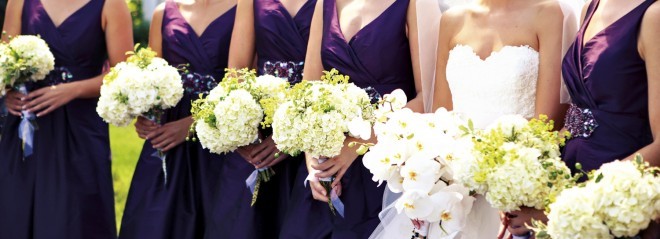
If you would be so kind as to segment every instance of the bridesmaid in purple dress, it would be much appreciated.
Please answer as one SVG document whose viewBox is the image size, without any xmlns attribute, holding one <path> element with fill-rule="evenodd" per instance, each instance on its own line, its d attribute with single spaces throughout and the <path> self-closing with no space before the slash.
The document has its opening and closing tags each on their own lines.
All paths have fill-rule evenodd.
<svg viewBox="0 0 660 239">
<path fill-rule="evenodd" d="M 407 107 L 419 112 L 424 111 L 421 96 L 421 90 L 417 67 L 417 30 L 415 14 L 415 1 L 404 0 L 370 1 L 359 3 L 353 0 L 319 0 L 313 17 L 304 75 L 305 80 L 319 79 L 323 70 L 337 69 L 340 73 L 349 75 L 354 84 L 364 88 L 373 87 L 380 95 L 387 94 L 396 89 L 401 88 L 411 100 Z M 372 179 L 371 173 L 365 168 L 355 150 L 345 147 L 344 153 L 322 164 L 313 159 L 307 159 L 312 169 L 324 171 L 315 175 L 320 178 L 336 175 L 334 186 L 345 206 L 345 216 L 332 216 L 332 238 L 368 238 L 379 223 L 378 215 L 381 210 L 384 185 L 379 186 Z M 311 182 L 312 194 L 315 199 L 327 202 L 328 199 L 322 186 L 317 182 Z M 352 138 L 345 142 L 357 141 Z"/>
<path fill-rule="evenodd" d="M 286 78 L 293 84 L 301 80 L 310 26 L 316 0 L 243 0 L 238 2 L 236 24 L 234 30 L 229 59 L 229 66 L 233 68 L 252 67 L 256 53 L 257 70 L 259 75 L 268 74 Z M 245 159 L 256 168 L 273 167 L 276 173 L 275 177 L 266 184 L 262 184 L 257 204 L 267 203 L 276 210 L 258 211 L 264 213 L 276 214 L 276 219 L 280 227 L 280 238 L 322 238 L 328 236 L 331 229 L 330 214 L 325 203 L 313 200 L 310 190 L 302 186 L 307 172 L 302 156 L 287 158 L 286 154 L 278 158 L 272 157 L 278 151 L 270 136 L 260 144 L 244 147 L 238 150 Z M 310 211 L 322 216 L 312 217 L 308 216 Z"/>
<path fill-rule="evenodd" d="M 0 199 L 0 238 L 60 238 L 65 239 L 116 238 L 116 231 L 108 127 L 97 114 L 95 109 L 99 94 L 104 67 L 108 61 L 112 65 L 125 60 L 125 52 L 133 49 L 130 13 L 124 0 L 81 0 L 75 1 L 39 0 L 11 0 L 8 5 L 4 28 L 9 35 L 40 35 L 48 44 L 55 57 L 55 70 L 51 72 L 45 81 L 29 86 L 30 95 L 26 96 L 12 90 L 8 95 L 5 103 L 10 112 L 0 145 L 0 191 L 4 192 Z M 34 132 L 34 147 L 31 155 L 23 159 L 22 144 L 17 135 L 22 106 L 36 114 L 39 129 Z"/>
<path fill-rule="evenodd" d="M 660 165 L 660 83 L 660 24 L 660 3 L 655 0 L 593 0 L 587 7 L 583 17 L 584 22 L 575 42 L 566 55 L 563 64 L 563 75 L 572 99 L 572 105 L 568 112 L 565 125 L 574 137 L 566 143 L 564 150 L 564 159 L 569 166 L 581 163 L 585 171 L 597 169 L 603 164 L 618 159 L 630 159 L 637 153 L 642 154 L 647 161 L 656 166 Z M 657 223 L 654 230 L 648 230 L 641 238 L 659 238 Z"/>
<path fill-rule="evenodd" d="M 209 1 L 177 2 L 168 0 L 155 10 L 150 33 L 150 47 L 173 66 L 187 68 L 182 74 L 182 79 L 185 90 L 184 96 L 177 106 L 166 111 L 162 120 L 163 125 L 157 125 L 143 118 L 137 119 L 136 130 L 140 137 L 147 139 L 145 143 L 134 174 L 120 233 L 120 238 L 201 238 L 205 237 L 213 201 L 223 175 L 223 165 L 226 161 L 223 156 L 212 154 L 203 148 L 198 141 L 186 141 L 192 120 L 190 114 L 191 102 L 217 85 L 224 75 L 235 13 L 235 1 Z M 163 173 L 160 158 L 152 156 L 156 149 L 160 148 L 167 152 L 166 161 L 167 174 Z M 241 190 L 232 193 L 239 194 Z"/>
</svg>

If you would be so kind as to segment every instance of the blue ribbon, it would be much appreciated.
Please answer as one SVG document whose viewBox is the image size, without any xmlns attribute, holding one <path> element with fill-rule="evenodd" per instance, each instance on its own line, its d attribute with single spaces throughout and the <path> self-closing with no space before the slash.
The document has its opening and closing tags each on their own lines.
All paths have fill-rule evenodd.
<svg viewBox="0 0 660 239">
<path fill-rule="evenodd" d="M 165 153 L 160 150 L 158 150 L 151 155 L 152 156 L 158 158 L 162 161 L 162 168 L 164 181 L 164 185 L 167 185 L 167 176 L 166 157 L 166 153 Z"/>
<path fill-rule="evenodd" d="M 343 218 L 344 216 L 344 205 L 343 203 L 338 196 L 335 189 L 332 189 L 331 191 L 330 200 L 338 214 Z"/>
<path fill-rule="evenodd" d="M 33 147 L 34 133 L 36 129 L 36 116 L 32 113 L 26 110 L 22 110 L 22 117 L 21 121 L 19 125 L 19 137 L 22 141 L 23 155 L 23 160 L 33 154 Z M 17 88 L 22 94 L 27 95 L 28 93 L 25 84 L 20 84 Z"/>
<path fill-rule="evenodd" d="M 253 193 L 254 195 L 255 186 L 256 188 L 256 183 L 258 178 L 259 172 L 265 171 L 269 169 L 268 167 L 264 167 L 266 168 L 256 169 L 254 170 L 245 181 L 247 187 L 250 188 L 252 194 Z"/>
</svg>

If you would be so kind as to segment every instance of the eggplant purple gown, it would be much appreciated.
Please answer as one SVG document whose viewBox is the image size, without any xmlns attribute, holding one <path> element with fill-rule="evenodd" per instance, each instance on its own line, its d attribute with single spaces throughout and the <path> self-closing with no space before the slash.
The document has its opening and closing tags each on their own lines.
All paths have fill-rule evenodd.
<svg viewBox="0 0 660 239">
<path fill-rule="evenodd" d="M 583 39 L 585 29 L 600 1 L 594 0 L 588 8 L 584 22 L 574 44 L 569 50 L 564 59 L 562 69 L 565 82 L 569 90 L 573 103 L 568 112 L 565 125 L 574 137 L 566 143 L 564 150 L 564 160 L 571 168 L 577 163 L 581 163 L 584 171 L 598 169 L 602 164 L 627 157 L 652 142 L 652 133 L 650 127 L 648 109 L 648 84 L 645 64 L 638 52 L 638 38 L 642 18 L 647 8 L 656 1 L 647 0 L 597 34 L 591 39 Z"/>
<path fill-rule="evenodd" d="M 120 238 L 252 238 L 265 229 L 259 228 L 255 211 L 261 206 L 250 207 L 251 195 L 245 184 L 245 180 L 255 168 L 235 153 L 223 155 L 212 154 L 203 148 L 198 141 L 186 141 L 167 152 L 167 183 L 165 184 L 160 159 L 151 155 L 155 152 L 149 141 L 145 143 L 135 171 L 121 227 Z M 191 101 L 197 98 L 200 93 L 206 93 L 222 80 L 227 63 L 229 47 L 235 16 L 235 6 L 210 23 L 201 35 L 197 34 L 182 16 L 176 3 L 168 0 L 165 4 L 162 26 L 162 48 L 163 56 L 172 66 L 182 66 L 187 64 L 188 73 L 182 73 L 182 79 L 185 89 L 184 97 L 176 107 L 166 111 L 162 123 L 174 121 L 190 116 Z"/>
<path fill-rule="evenodd" d="M 23 160 L 22 143 L 18 136 L 19 117 L 8 116 L 0 144 L 0 191 L 4 192 L 0 199 L 0 238 L 60 238 L 65 239 L 116 238 L 116 231 L 108 127 L 98 115 L 95 108 L 98 98 L 85 99 L 75 99 L 46 115 L 36 119 L 39 129 L 34 132 L 34 153 Z M 28 85 L 28 90 L 33 91 L 39 88 L 71 81 L 84 80 L 101 75 L 107 58 L 107 51 L 102 21 L 103 0 L 92 0 L 64 20 L 60 26 L 55 26 L 39 0 L 25 0 L 23 5 L 21 35 L 40 35 L 48 44 L 55 57 L 55 70 L 49 74 L 46 80 L 38 84 Z"/>
<path fill-rule="evenodd" d="M 375 19 L 359 31 L 350 39 L 345 39 L 340 27 L 335 0 L 325 0 L 323 8 L 323 32 L 321 50 L 322 64 L 327 71 L 335 67 L 340 73 L 348 75 L 353 83 L 363 88 L 373 87 L 380 95 L 387 94 L 396 89 L 402 89 L 410 100 L 416 96 L 410 51 L 410 47 L 406 32 L 408 0 L 397 0 Z M 333 225 L 332 232 L 332 238 L 342 239 L 357 238 L 368 238 L 379 223 L 378 215 L 382 208 L 382 201 L 385 184 L 378 187 L 378 183 L 372 181 L 372 175 L 364 166 L 360 156 L 351 165 L 341 180 L 342 186 L 342 193 L 340 197 L 345 206 L 345 217 L 332 216 Z"/>
<path fill-rule="evenodd" d="M 255 46 L 257 54 L 257 69 L 259 75 L 268 74 L 286 78 L 293 84 L 301 81 L 311 21 L 316 0 L 307 0 L 293 17 L 278 0 L 254 0 L 254 23 L 256 38 Z M 274 166 L 276 174 L 272 181 L 262 185 L 262 190 L 266 187 L 268 191 L 260 191 L 259 200 L 270 195 L 276 195 L 278 203 L 277 208 L 277 218 L 280 229 L 279 238 L 323 238 L 329 236 L 331 228 L 330 213 L 327 209 L 327 204 L 313 199 L 309 188 L 304 186 L 303 183 L 308 174 L 302 155 L 297 157 L 291 157 Z M 265 238 L 276 238 L 276 235 L 269 235 Z"/>
</svg>

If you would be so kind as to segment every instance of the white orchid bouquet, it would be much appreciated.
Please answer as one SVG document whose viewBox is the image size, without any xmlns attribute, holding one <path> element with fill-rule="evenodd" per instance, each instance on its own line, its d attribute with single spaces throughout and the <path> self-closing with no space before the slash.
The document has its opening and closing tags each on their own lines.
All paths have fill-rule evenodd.
<svg viewBox="0 0 660 239">
<path fill-rule="evenodd" d="M 29 93 L 26 84 L 29 82 L 36 82 L 44 80 L 49 73 L 54 69 L 54 57 L 45 41 L 38 36 L 26 35 L 20 35 L 12 38 L 8 43 L 0 43 L 0 97 L 5 96 L 7 88 L 12 88 L 26 95 Z M 34 132 L 38 127 L 34 113 L 23 109 L 21 122 L 19 126 L 19 137 L 22 141 L 24 158 L 30 156 L 32 152 Z"/>
<path fill-rule="evenodd" d="M 184 91 L 179 72 L 176 68 L 169 65 L 164 59 L 156 57 L 156 53 L 149 48 L 143 48 L 137 51 L 137 44 L 135 51 L 126 53 L 130 55 L 126 62 L 122 62 L 111 68 L 109 73 L 104 77 L 97 109 L 98 114 L 108 123 L 118 126 L 127 126 L 135 117 L 142 116 L 159 124 L 164 110 L 175 107 L 181 99 Z"/>
<path fill-rule="evenodd" d="M 430 234 L 446 236 L 459 234 L 464 226 L 467 216 L 471 209 L 474 198 L 470 196 L 467 188 L 459 184 L 454 183 L 452 170 L 449 163 L 454 157 L 456 145 L 462 134 L 458 127 L 466 122 L 458 115 L 447 111 L 443 108 L 431 114 L 415 113 L 404 107 L 407 101 L 405 94 L 400 90 L 396 90 L 385 96 L 378 106 L 376 120 L 374 128 L 378 142 L 370 147 L 363 159 L 364 166 L 373 173 L 373 180 L 380 183 L 387 181 L 388 188 L 395 193 L 403 193 L 393 204 L 399 214 L 403 213 L 412 220 L 419 221 L 424 227 L 415 229 L 413 233 L 425 236 Z"/>
<path fill-rule="evenodd" d="M 484 194 L 488 202 L 494 207 L 502 211 L 508 212 L 518 210 L 523 206 L 542 209 L 562 190 L 574 184 L 575 178 L 571 176 L 570 171 L 560 158 L 560 146 L 564 144 L 567 135 L 553 130 L 553 121 L 548 121 L 546 116 L 542 116 L 538 119 L 527 120 L 520 115 L 508 115 L 500 118 L 485 131 L 477 130 L 469 123 L 461 129 L 471 138 L 473 150 L 468 154 L 463 154 L 452 161 L 452 165 L 455 169 L 455 177 L 458 181 L 477 193 Z"/>
<path fill-rule="evenodd" d="M 547 226 L 535 221 L 537 238 L 542 239 L 552 238 L 556 239 L 569 238 L 583 239 L 600 238 L 632 238 L 648 227 L 651 220 L 660 218 L 660 177 L 657 176 L 660 171 L 658 167 L 650 167 L 638 154 L 634 161 L 616 161 L 602 165 L 600 169 L 591 174 L 590 179 L 584 183 L 561 192 L 554 203 L 550 204 L 549 209 Z"/>
<path fill-rule="evenodd" d="M 183 96 L 184 90 L 179 72 L 176 68 L 171 66 L 164 59 L 156 57 L 157 53 L 148 48 L 139 49 L 137 44 L 134 51 L 128 52 L 129 56 L 127 61 L 119 63 L 110 69 L 109 73 L 104 76 L 100 92 L 100 97 L 96 108 L 97 112 L 105 122 L 118 126 L 125 126 L 131 123 L 137 116 L 142 116 L 160 125 L 165 110 L 176 106 Z M 167 181 L 166 154 L 159 149 L 153 156 L 161 159 L 164 181 L 165 185 Z"/>
<path fill-rule="evenodd" d="M 286 100 L 276 111 L 273 118 L 273 139 L 279 150 L 294 156 L 303 152 L 316 158 L 321 162 L 331 157 L 339 155 L 346 139 L 347 135 L 366 140 L 371 137 L 371 126 L 369 122 L 373 116 L 373 106 L 367 91 L 349 82 L 349 78 L 340 74 L 334 69 L 329 72 L 326 72 L 321 81 L 303 81 L 293 86 Z M 319 179 L 331 196 L 331 188 L 332 178 Z M 331 209 L 334 213 L 337 205 L 330 202 Z"/>
<path fill-rule="evenodd" d="M 239 70 L 228 68 L 225 77 L 217 87 L 210 91 L 209 95 L 193 102 L 192 113 L 194 124 L 190 127 L 196 134 L 202 146 L 217 154 L 231 152 L 241 147 L 260 141 L 260 128 L 269 128 L 273 121 L 273 115 L 276 109 L 285 99 L 289 86 L 286 79 L 265 75 L 257 77 L 254 70 L 243 69 Z M 275 173 L 271 168 L 262 168 L 254 171 L 248 178 L 246 183 L 253 193 L 252 204 L 256 203 L 261 182 L 268 182 Z"/>
</svg>

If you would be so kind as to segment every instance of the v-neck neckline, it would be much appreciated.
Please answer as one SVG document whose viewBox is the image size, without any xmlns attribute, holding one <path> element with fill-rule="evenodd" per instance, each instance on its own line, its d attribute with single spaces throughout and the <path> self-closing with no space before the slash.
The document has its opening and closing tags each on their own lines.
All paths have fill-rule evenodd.
<svg viewBox="0 0 660 239">
<path fill-rule="evenodd" d="M 300 15 L 301 11 L 307 7 L 308 7 L 309 3 L 313 1 L 311 0 L 307 0 L 298 10 L 295 15 L 292 15 L 289 11 L 283 4 L 280 0 L 272 0 L 275 1 L 279 8 L 285 12 L 285 15 L 292 20 L 294 20 Z"/>
<path fill-rule="evenodd" d="M 375 18 L 370 22 L 365 25 L 354 34 L 350 39 L 346 39 L 346 37 L 342 29 L 336 0 L 333 0 L 334 2 L 335 20 L 340 34 L 342 38 L 346 44 L 351 45 L 351 44 L 356 38 L 358 36 L 376 22 L 383 18 L 384 15 L 393 8 L 393 6 L 398 3 L 397 2 L 402 0 L 396 0 L 391 4 Z"/>
<path fill-rule="evenodd" d="M 52 25 L 55 29 L 59 29 L 64 25 L 69 22 L 70 19 L 74 16 L 79 13 L 84 9 L 91 5 L 91 3 L 96 0 L 90 0 L 79 8 L 71 13 L 70 15 L 65 18 L 64 19 L 59 25 L 56 25 L 54 21 L 48 11 L 43 4 L 42 0 L 37 0 L 42 10 L 45 14 Z"/>
<path fill-rule="evenodd" d="M 205 35 L 207 31 L 211 26 L 217 22 L 235 8 L 236 8 L 236 4 L 218 16 L 213 20 L 202 30 L 201 34 L 197 33 L 190 23 L 189 22 L 183 15 L 180 10 L 179 7 L 178 3 L 174 2 L 173 1 L 174 7 L 178 15 L 193 34 L 199 39 L 200 39 Z"/>
<path fill-rule="evenodd" d="M 628 12 L 605 27 L 600 30 L 586 41 L 585 40 L 585 36 L 587 29 L 591 22 L 593 16 L 594 16 L 600 5 L 600 0 L 596 0 L 593 11 L 592 10 L 585 22 L 583 28 L 582 33 L 580 37 L 581 38 L 580 47 L 584 49 L 588 43 L 593 41 L 603 34 L 609 29 L 618 24 L 622 21 L 630 16 L 644 5 L 648 0 L 645 0 L 637 6 L 632 9 Z"/>
</svg>

